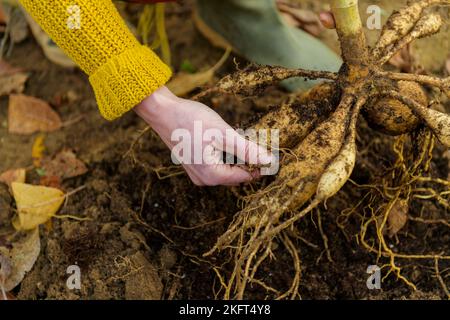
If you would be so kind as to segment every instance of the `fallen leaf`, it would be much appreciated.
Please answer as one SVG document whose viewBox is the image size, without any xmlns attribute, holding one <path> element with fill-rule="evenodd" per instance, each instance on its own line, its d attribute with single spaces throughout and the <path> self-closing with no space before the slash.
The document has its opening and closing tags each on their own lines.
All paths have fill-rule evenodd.
<svg viewBox="0 0 450 320">
<path fill-rule="evenodd" d="M 14 67 L 9 64 L 4 60 L 0 59 L 0 96 L 7 95 L 13 93 L 20 93 L 24 91 L 25 85 L 28 78 L 28 74 L 24 73 L 21 68 Z"/>
<path fill-rule="evenodd" d="M 58 114 L 52 109 L 48 103 L 40 99 L 23 95 L 11 95 L 9 102 L 8 125 L 10 133 L 23 134 L 31 134 L 39 131 L 44 132 L 52 132 L 61 128 L 62 122 Z"/>
<path fill-rule="evenodd" d="M 12 249 L 8 249 L 4 247 L 0 247 L 0 254 L 7 262 L 10 268 L 9 273 L 3 281 L 3 287 L 5 291 L 10 291 L 20 284 L 25 276 L 33 267 L 40 253 L 40 244 L 39 229 L 37 228 L 29 232 L 21 239 L 13 244 Z"/>
<path fill-rule="evenodd" d="M 63 179 L 71 178 L 85 174 L 88 171 L 86 165 L 80 160 L 76 156 L 73 151 L 69 149 L 65 149 L 60 152 L 52 159 L 47 159 L 43 161 L 41 167 L 44 171 L 46 177 L 57 177 Z"/>
<path fill-rule="evenodd" d="M 387 233 L 389 237 L 392 237 L 398 233 L 405 225 L 408 220 L 408 215 L 409 207 L 408 202 L 404 199 L 398 199 L 394 205 L 389 213 L 387 221 Z"/>
<path fill-rule="evenodd" d="M 36 137 L 32 147 L 32 153 L 33 165 L 38 168 L 41 167 L 41 162 L 44 155 L 45 149 L 45 143 L 44 145 L 45 135 L 41 134 Z"/>
<path fill-rule="evenodd" d="M 0 4 L 0 24 L 6 24 L 7 20 L 7 18 L 2 6 Z"/>
<path fill-rule="evenodd" d="M 167 86 L 175 95 L 180 96 L 184 96 L 197 88 L 202 86 L 206 84 L 212 80 L 216 71 L 225 63 L 229 56 L 231 50 L 227 50 L 218 63 L 207 71 L 192 74 L 181 72 L 174 77 L 167 85 Z"/>
<path fill-rule="evenodd" d="M 45 223 L 53 217 L 59 209 L 64 201 L 65 197 L 64 193 L 59 189 L 14 182 L 12 185 L 13 196 L 15 200 L 18 213 L 18 216 L 15 217 L 12 222 L 16 230 L 31 230 Z"/>
<path fill-rule="evenodd" d="M 2 182 L 6 184 L 10 187 L 12 182 L 17 182 L 24 183 L 26 178 L 26 171 L 23 167 L 18 169 L 13 169 L 3 172 L 0 176 L 0 182 Z"/>
<path fill-rule="evenodd" d="M 23 73 L 17 73 L 12 75 L 0 76 L 0 96 L 7 95 L 14 93 L 18 94 L 23 92 L 25 88 L 25 84 L 28 78 L 28 75 Z"/>
<path fill-rule="evenodd" d="M 2 300 L 17 300 L 17 299 L 14 295 L 9 292 L 5 292 L 5 294 L 6 298 L 2 296 L 0 296 L 0 301 Z"/>
<path fill-rule="evenodd" d="M 18 67 L 15 67 L 11 65 L 4 60 L 0 59 L 0 76 L 2 76 L 11 75 L 16 73 L 23 72 L 23 69 Z"/>
<path fill-rule="evenodd" d="M 294 27 L 302 29 L 312 35 L 318 37 L 325 29 L 316 13 L 310 10 L 302 9 L 288 2 L 281 0 L 277 0 L 277 6 L 282 15 L 286 20 L 287 23 Z"/>
<path fill-rule="evenodd" d="M 54 188 L 58 188 L 57 189 L 61 188 L 61 180 L 59 177 L 55 176 L 49 176 L 43 175 L 45 176 L 40 177 L 39 183 L 42 187 L 43 186 Z"/>
</svg>

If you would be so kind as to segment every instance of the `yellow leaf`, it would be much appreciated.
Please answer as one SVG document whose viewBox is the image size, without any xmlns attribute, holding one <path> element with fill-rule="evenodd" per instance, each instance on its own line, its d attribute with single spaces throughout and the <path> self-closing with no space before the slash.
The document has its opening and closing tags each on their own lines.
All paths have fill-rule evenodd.
<svg viewBox="0 0 450 320">
<path fill-rule="evenodd" d="M 12 189 L 18 212 L 18 216 L 13 219 L 13 226 L 18 230 L 31 230 L 48 221 L 54 216 L 64 202 L 65 196 L 63 192 L 57 189 L 14 182 L 12 185 Z"/>
<path fill-rule="evenodd" d="M 43 156 L 45 149 L 44 141 L 45 139 L 45 135 L 41 134 L 36 137 L 36 138 L 33 144 L 32 149 L 32 153 L 33 163 L 35 167 L 40 167 Z"/>
</svg>

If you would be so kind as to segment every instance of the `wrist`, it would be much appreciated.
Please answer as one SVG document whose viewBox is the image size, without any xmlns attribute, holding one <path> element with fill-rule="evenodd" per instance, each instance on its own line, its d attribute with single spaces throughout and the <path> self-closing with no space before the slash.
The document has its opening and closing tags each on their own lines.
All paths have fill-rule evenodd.
<svg viewBox="0 0 450 320">
<path fill-rule="evenodd" d="M 151 126 L 160 122 L 164 117 L 172 108 L 179 98 L 174 95 L 167 87 L 164 86 L 153 92 L 150 96 L 149 96 L 143 100 L 140 104 L 135 107 L 134 110 L 139 116 Z"/>
</svg>

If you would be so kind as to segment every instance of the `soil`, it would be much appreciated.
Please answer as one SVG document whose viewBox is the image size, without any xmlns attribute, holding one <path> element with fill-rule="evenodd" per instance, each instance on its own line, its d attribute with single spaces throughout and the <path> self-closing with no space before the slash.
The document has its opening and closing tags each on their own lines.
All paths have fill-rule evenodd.
<svg viewBox="0 0 450 320">
<path fill-rule="evenodd" d="M 49 101 L 67 125 L 58 131 L 47 135 L 45 140 L 46 154 L 52 155 L 65 148 L 73 149 L 79 158 L 87 164 L 89 172 L 83 176 L 63 181 L 62 187 L 67 191 L 83 186 L 87 187 L 71 196 L 60 213 L 91 218 L 83 222 L 67 219 L 54 219 L 51 226 L 41 226 L 42 251 L 35 266 L 13 293 L 20 299 L 210 299 L 221 298 L 220 283 L 212 267 L 220 266 L 225 273 L 230 269 L 230 257 L 221 256 L 205 259 L 201 255 L 209 250 L 224 231 L 239 208 L 237 195 L 245 194 L 262 182 L 238 188 L 215 187 L 201 188 L 194 186 L 180 169 L 172 167 L 169 151 L 153 132 L 145 133 L 131 153 L 127 152 L 146 124 L 131 112 L 113 123 L 103 120 L 98 111 L 87 77 L 77 70 L 63 69 L 47 61 L 36 42 L 30 38 L 16 46 L 6 61 L 31 72 L 25 93 Z M 425 260 L 401 261 L 402 274 L 415 283 L 418 289 L 414 291 L 391 274 L 382 282 L 382 290 L 369 290 L 366 285 L 368 265 L 382 265 L 387 262 L 359 247 L 355 236 L 360 230 L 358 223 L 350 219 L 344 232 L 338 227 L 336 220 L 341 211 L 356 204 L 364 193 L 349 182 L 341 192 L 328 202 L 328 210 L 322 209 L 322 228 L 328 239 L 330 258 L 325 252 L 323 238 L 318 227 L 318 215 L 314 213 L 296 224 L 301 237 L 296 244 L 301 260 L 302 277 L 299 291 L 303 299 L 442 299 L 445 294 L 435 275 L 434 262 Z M 175 70 L 180 70 L 181 62 L 188 61 L 199 70 L 207 69 L 220 59 L 224 52 L 211 46 L 195 29 L 191 20 L 193 1 L 184 1 L 182 5 L 170 5 L 168 12 L 167 27 L 171 44 Z M 410 221 L 390 244 L 397 252 L 450 253 L 450 228 L 440 225 L 425 225 Z M 206 102 L 232 125 L 246 123 L 257 114 L 281 103 L 289 95 L 276 87 L 267 90 L 262 98 L 240 99 L 229 96 L 214 97 Z M 359 143 L 360 157 L 352 179 L 360 184 L 369 183 L 373 166 L 381 169 L 394 159 L 390 149 L 394 139 L 372 130 L 362 121 Z M 23 167 L 32 168 L 31 149 L 35 136 L 18 136 L 7 133 L 7 97 L 2 97 L 0 103 L 0 172 L 13 168 Z M 450 51 L 448 40 L 449 29 L 447 24 L 444 34 L 436 38 L 419 41 L 414 56 L 422 68 L 443 75 L 443 66 Z M 290 256 L 282 245 L 274 249 L 275 258 L 262 267 L 259 276 L 268 284 L 287 291 L 295 271 Z M 450 213 L 432 201 L 414 201 L 408 214 L 418 216 L 424 211 L 431 217 L 448 218 Z M 6 186 L 0 184 L 0 225 L 7 226 L 14 214 L 14 202 Z M 438 146 L 432 168 L 433 176 L 448 179 L 450 155 Z M 80 265 L 82 274 L 82 290 L 69 290 L 66 285 L 67 267 L 74 264 Z M 248 288 L 248 299 L 274 298 L 271 293 L 256 286 Z M 218 78 L 247 63 L 236 57 L 219 71 Z M 450 263 L 441 260 L 439 267 L 445 283 L 450 286 Z M 34 168 L 27 171 L 27 183 L 38 183 L 39 177 Z M 379 1 L 387 13 L 401 5 L 390 1 Z M 306 8 L 320 9 L 317 1 L 296 1 Z M 327 43 L 336 48 L 332 30 L 324 34 Z M 126 12 L 133 17 L 138 7 L 134 6 Z M 364 11 L 369 1 L 362 1 Z M 429 51 L 431 40 L 434 50 Z"/>
</svg>

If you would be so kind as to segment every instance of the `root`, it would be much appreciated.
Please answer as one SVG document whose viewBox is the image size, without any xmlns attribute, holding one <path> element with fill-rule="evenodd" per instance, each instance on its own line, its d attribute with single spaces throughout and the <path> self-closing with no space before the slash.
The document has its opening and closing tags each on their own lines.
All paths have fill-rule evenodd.
<svg viewBox="0 0 450 320">
<path fill-rule="evenodd" d="M 450 99 L 450 77 L 444 78 L 440 78 L 431 76 L 411 74 L 405 73 L 400 73 L 380 71 L 381 72 L 377 72 L 377 76 L 384 77 L 382 78 L 387 78 L 398 81 L 407 81 L 416 82 L 421 84 L 433 86 L 438 88 L 448 95 Z"/>
<path fill-rule="evenodd" d="M 423 38 L 430 36 L 439 32 L 443 24 L 442 18 L 437 14 L 431 14 L 425 16 L 419 20 L 417 24 L 410 33 L 406 35 L 402 38 L 396 43 L 392 46 L 386 49 L 381 54 L 381 58 L 378 59 L 377 64 L 379 65 L 383 65 L 386 63 L 399 51 L 415 40 Z"/>
<path fill-rule="evenodd" d="M 444 292 L 449 300 L 450 300 L 450 292 L 445 283 L 445 282 L 442 277 L 439 271 L 439 260 L 437 257 L 435 260 L 435 273 L 438 280 Z"/>
<path fill-rule="evenodd" d="M 328 244 L 328 238 L 324 232 L 322 225 L 322 222 L 320 209 L 317 209 L 317 215 L 319 232 L 320 232 L 323 242 L 327 258 L 330 263 L 334 263 L 334 261 L 332 258 L 330 250 Z"/>
<path fill-rule="evenodd" d="M 276 298 L 279 300 L 286 299 L 284 298 L 290 297 L 291 301 L 297 298 L 301 298 L 301 297 L 298 291 L 301 277 L 301 262 L 296 247 L 290 239 L 286 232 L 283 232 L 282 236 L 282 240 L 286 248 L 290 254 L 293 260 L 294 270 L 295 268 L 295 273 L 290 289 L 282 295 Z"/>
<path fill-rule="evenodd" d="M 299 77 L 312 80 L 315 79 L 326 79 L 336 81 L 338 77 L 337 73 L 322 71 L 317 71 L 298 69 L 291 69 L 275 66 L 263 66 L 263 67 L 253 65 L 243 70 L 227 76 L 218 82 L 216 86 L 196 96 L 196 99 L 200 99 L 207 95 L 217 92 L 248 96 L 254 96 L 261 93 L 266 88 L 270 86 L 275 85 L 284 80 L 295 77 Z"/>
<path fill-rule="evenodd" d="M 404 37 L 408 35 L 420 19 L 425 9 L 432 6 L 443 4 L 449 4 L 450 0 L 420 0 L 398 11 L 395 11 L 389 18 L 382 30 L 380 37 L 372 51 L 372 55 L 376 61 L 382 58 L 386 53 L 386 49 L 393 45 Z"/>
<path fill-rule="evenodd" d="M 439 254 L 406 254 L 394 252 L 385 239 L 385 232 L 388 228 L 388 218 L 398 199 L 403 199 L 407 202 L 416 199 L 436 200 L 445 206 L 439 198 L 450 194 L 450 182 L 433 178 L 420 176 L 428 171 L 434 145 L 433 134 L 427 129 L 419 140 L 420 148 L 411 154 L 405 146 L 406 136 L 398 137 L 392 148 L 397 157 L 397 159 L 392 167 L 388 169 L 381 180 L 375 184 L 356 187 L 369 189 L 368 193 L 352 208 L 343 211 L 339 217 L 341 225 L 346 222 L 351 214 L 355 216 L 358 208 L 363 208 L 364 214 L 357 216 L 361 221 L 361 230 L 358 237 L 358 242 L 364 249 L 377 255 L 378 259 L 387 258 L 389 262 L 381 267 L 389 269 L 383 280 L 392 273 L 415 291 L 416 286 L 403 275 L 401 267 L 397 264 L 397 260 L 450 260 L 450 256 L 446 256 Z M 448 226 L 448 221 L 441 219 L 433 220 L 409 216 L 409 220 L 429 224 L 440 224 Z M 417 184 L 436 183 L 441 186 L 447 188 L 447 191 L 437 192 L 431 188 L 418 187 Z M 370 239 L 368 235 L 372 226 L 376 236 Z M 423 192 L 428 192 L 424 196 Z"/>
<path fill-rule="evenodd" d="M 137 163 L 137 160 L 134 153 L 135 151 L 135 147 L 146 133 L 152 130 L 153 129 L 149 126 L 147 126 L 147 127 L 140 131 L 138 135 L 133 141 L 129 148 L 124 154 L 122 157 L 122 159 L 124 159 L 128 157 L 131 157 L 134 163 Z"/>
</svg>

